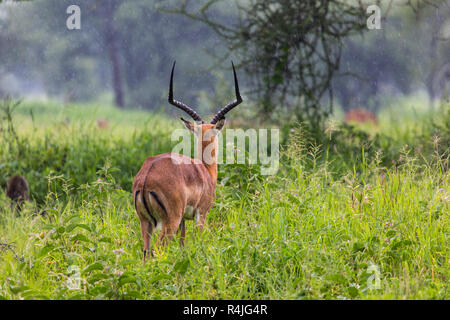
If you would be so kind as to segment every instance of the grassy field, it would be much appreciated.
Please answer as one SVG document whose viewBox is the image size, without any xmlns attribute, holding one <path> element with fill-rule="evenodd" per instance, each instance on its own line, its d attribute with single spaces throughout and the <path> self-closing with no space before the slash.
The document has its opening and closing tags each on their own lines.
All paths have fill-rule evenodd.
<svg viewBox="0 0 450 320">
<path fill-rule="evenodd" d="M 439 110 L 391 120 L 385 115 L 378 126 L 365 131 L 335 122 L 330 124 L 322 137 L 312 136 L 304 125 L 290 124 L 283 125 L 280 169 L 275 176 L 260 176 L 258 165 L 220 165 L 216 205 L 210 212 L 203 233 L 194 232 L 191 221 L 187 223 L 187 238 L 184 248 L 173 240 L 165 251 L 158 251 L 148 263 L 142 264 L 143 245 L 131 195 L 132 181 L 146 157 L 171 150 L 170 132 L 182 124 L 161 115 L 90 105 L 62 105 L 56 102 L 25 102 L 15 109 L 9 122 L 7 117 L 0 122 L 0 185 L 4 187 L 9 176 L 20 173 L 30 182 L 33 201 L 20 214 L 10 209 L 4 191 L 0 189 L 0 298 L 13 299 L 364 299 L 449 299 L 449 187 L 448 156 L 450 136 L 448 102 Z M 108 128 L 98 128 L 97 119 L 108 120 Z M 39 209 L 48 212 L 44 217 L 35 214 Z"/>
</svg>

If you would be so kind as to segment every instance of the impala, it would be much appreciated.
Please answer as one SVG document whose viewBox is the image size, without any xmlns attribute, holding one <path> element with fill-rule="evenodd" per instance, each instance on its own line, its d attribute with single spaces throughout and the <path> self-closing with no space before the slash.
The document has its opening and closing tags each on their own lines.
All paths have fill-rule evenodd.
<svg viewBox="0 0 450 320">
<path fill-rule="evenodd" d="M 242 102 L 235 69 L 232 63 L 234 79 L 236 99 L 217 112 L 210 123 L 205 124 L 201 117 L 191 108 L 173 98 L 173 78 L 175 65 L 174 61 L 171 73 L 168 99 L 169 103 L 189 114 L 196 122 L 192 122 L 181 119 L 186 127 L 197 135 L 198 147 L 197 159 L 174 153 L 166 153 L 148 157 L 137 174 L 133 183 L 133 193 L 135 208 L 140 221 L 142 237 L 144 242 L 144 260 L 149 251 L 151 235 L 156 228 L 161 230 L 159 241 L 164 245 L 181 229 L 180 242 L 184 245 L 185 233 L 185 220 L 195 220 L 195 224 L 202 230 L 208 212 L 212 206 L 215 199 L 217 176 L 217 165 L 218 143 L 216 136 L 225 124 L 225 114 Z M 202 150 L 210 150 L 210 156 L 207 160 Z"/>
</svg>

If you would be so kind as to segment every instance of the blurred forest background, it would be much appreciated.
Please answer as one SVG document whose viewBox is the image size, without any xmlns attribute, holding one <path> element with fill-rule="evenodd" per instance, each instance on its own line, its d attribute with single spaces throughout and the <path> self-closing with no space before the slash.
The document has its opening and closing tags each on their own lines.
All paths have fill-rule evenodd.
<svg viewBox="0 0 450 320">
<path fill-rule="evenodd" d="M 420 1 L 270 1 L 254 0 L 226 1 L 182 1 L 112 0 L 108 1 L 36 0 L 32 1 L 1 1 L 0 10 L 0 97 L 8 95 L 19 98 L 59 99 L 65 102 L 102 101 L 115 104 L 119 107 L 158 110 L 165 105 L 170 68 L 174 60 L 178 61 L 175 82 L 175 94 L 179 99 L 197 108 L 201 114 L 211 114 L 233 97 L 230 59 L 236 63 L 246 106 L 245 117 L 276 121 L 295 120 L 310 120 L 318 124 L 336 109 L 346 111 L 355 108 L 363 108 L 376 112 L 394 97 L 416 94 L 427 97 L 429 104 L 447 94 L 450 78 L 450 4 L 446 0 Z M 67 7 L 73 3 L 81 7 L 81 30 L 70 30 L 66 27 Z M 378 4 L 381 9 L 381 30 L 368 30 L 366 23 L 370 14 L 365 11 L 369 4 Z M 164 107 L 167 112 L 174 112 L 173 108 Z"/>
<path fill-rule="evenodd" d="M 56 0 L 0 1 L 0 299 L 449 299 L 449 205 L 450 103 L 448 96 L 450 73 L 450 0 L 203 0 L 199 1 L 113 0 Z M 173 241 L 146 264 L 142 263 L 141 231 L 133 203 L 132 183 L 147 156 L 173 151 L 172 131 L 183 126 L 174 116 L 187 116 L 167 102 L 170 73 L 173 61 L 177 61 L 174 83 L 174 97 L 195 109 L 205 119 L 235 98 L 230 60 L 235 64 L 244 102 L 227 114 L 227 128 L 278 128 L 280 134 L 278 172 L 268 176 L 262 173 L 261 151 L 275 155 L 272 144 L 263 144 L 259 133 L 259 162 L 219 164 L 215 204 L 202 233 L 192 231 L 189 223 L 185 248 Z M 15 174 L 23 175 L 29 183 L 30 200 L 19 214 L 5 192 L 8 179 Z M 248 153 L 247 144 L 228 143 L 226 130 L 222 133 L 222 154 L 232 151 L 236 158 Z M 69 30 L 66 25 L 70 5 L 78 5 L 81 11 L 81 30 Z M 366 10 L 373 3 L 380 7 L 381 29 L 369 29 L 373 13 Z M 77 270 L 81 271 L 82 285 L 74 289 L 69 281 Z M 347 121 L 349 114 L 356 120 L 369 120 L 367 124 Z"/>
</svg>

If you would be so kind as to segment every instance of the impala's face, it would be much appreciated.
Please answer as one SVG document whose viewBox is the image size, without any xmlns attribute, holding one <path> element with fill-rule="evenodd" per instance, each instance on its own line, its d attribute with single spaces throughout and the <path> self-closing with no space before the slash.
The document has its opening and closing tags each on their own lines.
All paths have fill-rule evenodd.
<svg viewBox="0 0 450 320">
<path fill-rule="evenodd" d="M 224 126 L 225 122 L 225 119 L 221 119 L 215 124 L 199 124 L 191 122 L 181 119 L 184 123 L 187 129 L 194 133 L 197 139 L 198 143 L 198 153 L 197 158 L 202 159 L 203 162 L 207 164 L 213 164 L 217 161 L 216 157 L 218 146 L 218 141 L 216 137 Z"/>
</svg>

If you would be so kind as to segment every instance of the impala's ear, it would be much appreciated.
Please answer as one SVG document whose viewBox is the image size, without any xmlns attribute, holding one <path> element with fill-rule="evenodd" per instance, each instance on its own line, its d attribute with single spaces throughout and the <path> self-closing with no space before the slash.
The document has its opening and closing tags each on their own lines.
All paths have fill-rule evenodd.
<svg viewBox="0 0 450 320">
<path fill-rule="evenodd" d="M 219 131 L 222 130 L 222 129 L 224 126 L 226 122 L 226 120 L 227 119 L 223 118 L 222 119 L 218 121 L 215 125 L 215 129 Z"/>
<path fill-rule="evenodd" d="M 187 129 L 191 131 L 192 132 L 194 132 L 194 125 L 193 123 L 182 118 L 180 118 L 183 122 Z"/>
</svg>

